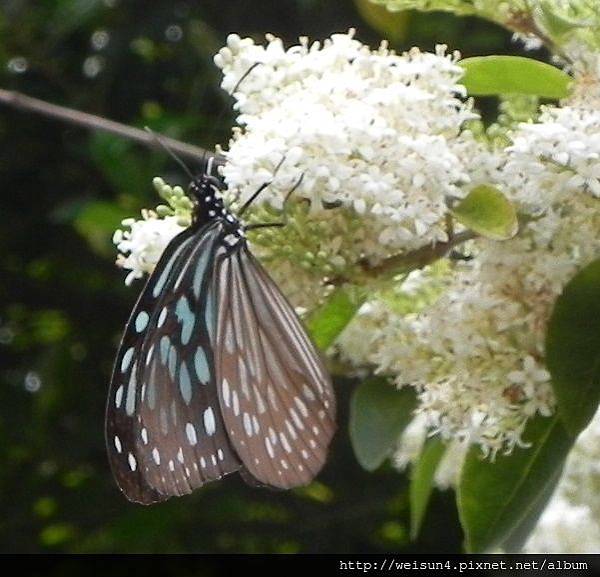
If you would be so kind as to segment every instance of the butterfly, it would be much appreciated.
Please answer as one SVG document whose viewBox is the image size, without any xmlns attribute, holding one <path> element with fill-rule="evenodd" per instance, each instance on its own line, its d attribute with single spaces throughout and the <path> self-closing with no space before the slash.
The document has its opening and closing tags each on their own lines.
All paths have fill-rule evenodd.
<svg viewBox="0 0 600 577">
<path fill-rule="evenodd" d="M 170 242 L 138 298 L 125 329 L 113 369 L 106 412 L 105 433 L 110 465 L 118 486 L 130 501 L 149 504 L 189 493 L 211 481 L 237 471 L 248 483 L 286 489 L 309 483 L 323 467 L 335 428 L 335 399 L 330 377 L 318 352 L 289 302 L 249 249 L 245 231 L 264 225 L 244 225 L 240 216 L 268 183 L 259 188 L 235 215 L 226 207 L 223 197 L 223 179 L 211 174 L 212 158 L 206 170 L 192 180 L 188 190 L 194 204 L 192 224 Z"/>
</svg>

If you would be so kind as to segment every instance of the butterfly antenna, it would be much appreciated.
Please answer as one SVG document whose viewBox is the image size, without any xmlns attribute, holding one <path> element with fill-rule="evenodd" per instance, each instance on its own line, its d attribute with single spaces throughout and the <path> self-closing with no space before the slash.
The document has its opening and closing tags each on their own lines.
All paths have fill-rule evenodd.
<svg viewBox="0 0 600 577">
<path fill-rule="evenodd" d="M 184 170 L 191 180 L 196 179 L 192 172 L 182 159 L 175 154 L 166 144 L 159 135 L 146 126 L 145 129 L 155 140 L 164 151 L 168 153 L 174 161 L 178 163 L 180 167 Z M 204 158 L 205 152 L 203 156 Z"/>
<path fill-rule="evenodd" d="M 235 94 L 243 82 L 251 73 L 256 67 L 262 64 L 261 62 L 255 62 L 246 70 L 238 80 L 232 90 L 226 94 L 231 97 Z M 222 107 L 220 112 L 213 124 L 213 129 L 210 134 L 211 140 L 214 135 L 215 128 L 219 126 L 229 106 L 226 105 Z"/>
<path fill-rule="evenodd" d="M 256 62 L 250 66 L 243 74 L 237 82 L 232 90 L 228 95 L 233 96 L 243 82 L 255 68 L 262 64 L 261 62 Z"/>
</svg>

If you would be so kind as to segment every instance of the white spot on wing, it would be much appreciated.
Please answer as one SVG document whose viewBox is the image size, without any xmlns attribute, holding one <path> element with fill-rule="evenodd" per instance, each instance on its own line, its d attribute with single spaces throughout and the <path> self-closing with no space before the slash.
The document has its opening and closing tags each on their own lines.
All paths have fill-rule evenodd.
<svg viewBox="0 0 600 577">
<path fill-rule="evenodd" d="M 270 457 L 270 458 L 274 458 L 274 453 L 273 448 L 270 441 L 268 437 L 265 437 L 265 446 Z"/>
<path fill-rule="evenodd" d="M 208 407 L 204 412 L 203 417 L 204 427 L 208 435 L 211 436 L 216 432 L 216 426 L 214 414 L 212 408 Z"/>
<path fill-rule="evenodd" d="M 245 432 L 246 432 L 247 436 L 252 437 L 253 433 L 253 431 L 252 422 L 249 414 L 245 412 L 243 415 L 243 420 Z"/>
<path fill-rule="evenodd" d="M 122 452 L 122 445 L 120 440 L 118 436 L 115 436 L 114 439 L 114 444 L 116 449 L 119 454 Z"/>
<path fill-rule="evenodd" d="M 135 348 L 131 347 L 127 349 L 127 350 L 123 355 L 120 368 L 122 373 L 125 373 L 128 369 L 130 365 L 134 353 L 134 349 Z"/>
<path fill-rule="evenodd" d="M 291 453 L 292 449 L 289 443 L 287 438 L 284 433 L 279 433 L 279 437 L 282 445 L 286 451 L 286 452 Z"/>
<path fill-rule="evenodd" d="M 295 426 L 300 430 L 304 430 L 304 425 L 296 412 L 293 408 L 290 408 L 289 412 L 291 416 Z"/>
<path fill-rule="evenodd" d="M 269 427 L 268 431 L 272 445 L 275 446 L 277 443 L 277 436 L 273 428 L 271 427 Z"/>
<path fill-rule="evenodd" d="M 314 401 L 316 398 L 314 392 L 307 386 L 309 385 L 304 384 L 303 387 L 303 393 L 306 399 L 310 401 Z"/>
<path fill-rule="evenodd" d="M 222 382 L 222 389 L 223 399 L 225 404 L 229 409 L 230 405 L 230 390 L 228 381 L 224 378 Z"/>
<path fill-rule="evenodd" d="M 136 332 L 140 333 L 147 327 L 149 319 L 149 314 L 145 311 L 140 311 L 136 317 L 135 322 L 135 326 Z"/>
<path fill-rule="evenodd" d="M 128 463 L 131 470 L 133 472 L 136 470 L 137 466 L 137 462 L 133 454 L 129 452 L 128 457 Z"/>
<path fill-rule="evenodd" d="M 166 307 L 162 307 L 157 323 L 157 327 L 160 328 L 164 323 L 166 319 L 168 312 Z"/>
<path fill-rule="evenodd" d="M 307 408 L 305 404 L 299 397 L 295 397 L 294 400 L 296 405 L 300 411 L 301 413 L 305 418 L 308 417 L 308 412 Z"/>
<path fill-rule="evenodd" d="M 122 402 L 123 392 L 123 385 L 119 386 L 115 394 L 115 404 L 116 408 L 120 408 L 121 402 Z"/>
<path fill-rule="evenodd" d="M 188 422 L 186 425 L 186 435 L 191 446 L 192 445 L 193 446 L 197 444 L 197 436 L 195 428 L 193 424 Z"/>
<path fill-rule="evenodd" d="M 131 372 L 129 380 L 126 398 L 126 405 L 125 407 L 127 415 L 132 416 L 135 410 L 135 406 L 136 376 L 136 363 L 134 362 Z"/>
<path fill-rule="evenodd" d="M 286 419 L 285 422 L 285 424 L 292 439 L 295 440 L 297 439 L 297 433 L 295 429 L 291 423 Z"/>
</svg>

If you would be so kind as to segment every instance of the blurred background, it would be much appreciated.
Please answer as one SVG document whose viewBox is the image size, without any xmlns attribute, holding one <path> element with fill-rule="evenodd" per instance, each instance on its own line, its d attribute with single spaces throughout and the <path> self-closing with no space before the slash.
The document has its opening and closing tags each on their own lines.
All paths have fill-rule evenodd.
<svg viewBox="0 0 600 577">
<path fill-rule="evenodd" d="M 311 486 L 286 493 L 250 488 L 234 475 L 189 496 L 146 508 L 128 503 L 113 482 L 105 453 L 103 435 L 104 405 L 113 358 L 124 323 L 141 285 L 125 288 L 124 273 L 115 267 L 111 236 L 121 219 L 158 203 L 150 182 L 157 173 L 175 182 L 182 176 L 166 157 L 138 145 L 0 105 L 0 414 L 0 551 L 5 552 L 402 552 L 459 552 L 462 539 L 451 494 L 436 493 L 419 541 L 410 543 L 406 478 L 387 465 L 373 475 L 362 470 L 352 454 L 347 433 L 348 400 L 355 381 L 336 381 L 340 410 L 339 430 L 326 469 Z M 293 44 L 300 34 L 320 39 L 356 26 L 358 39 L 376 46 L 385 37 L 399 50 L 415 45 L 429 50 L 442 41 L 466 56 L 523 52 L 503 29 L 476 19 L 458 19 L 447 14 L 389 13 L 365 0 L 207 0 L 201 1 L 125 0 L 0 0 L 0 87 L 138 126 L 147 126 L 179 139 L 209 148 L 227 139 L 232 117 L 219 114 L 229 101 L 218 88 L 220 76 L 211 59 L 231 31 L 260 40 L 269 31 Z"/>
</svg>

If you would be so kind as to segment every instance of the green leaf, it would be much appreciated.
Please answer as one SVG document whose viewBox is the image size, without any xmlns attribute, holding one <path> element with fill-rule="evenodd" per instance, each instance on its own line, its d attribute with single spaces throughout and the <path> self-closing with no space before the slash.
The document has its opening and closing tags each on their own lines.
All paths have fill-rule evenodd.
<svg viewBox="0 0 600 577">
<path fill-rule="evenodd" d="M 508 538 L 503 543 L 501 548 L 508 553 L 516 553 L 520 552 L 538 521 L 541 515 L 545 509 L 557 486 L 562 474 L 563 468 L 561 465 L 556 471 L 549 481 L 546 487 L 537 495 L 532 502 L 528 513 L 519 525 L 513 530 Z"/>
<path fill-rule="evenodd" d="M 115 204 L 104 201 L 91 201 L 84 204 L 73 219 L 73 225 L 79 234 L 86 239 L 92 248 L 99 254 L 106 256 L 114 255 L 115 249 L 111 241 L 114 232 L 119 226 L 122 220 L 127 216 L 125 212 Z"/>
<path fill-rule="evenodd" d="M 395 447 L 400 435 L 412 418 L 412 414 L 416 406 L 416 396 L 413 389 L 409 387 L 398 390 L 385 379 L 381 378 L 374 378 L 364 382 L 356 388 L 351 399 L 349 428 L 351 442 L 357 459 L 362 467 L 370 472 L 377 469 L 391 453 Z"/>
<path fill-rule="evenodd" d="M 368 24 L 383 37 L 394 43 L 398 43 L 405 40 L 411 16 L 410 12 L 406 11 L 402 12 L 392 12 L 384 6 L 378 5 L 370 0 L 354 0 L 355 5 L 358 12 L 365 22 Z"/>
<path fill-rule="evenodd" d="M 461 81 L 466 88 L 469 95 L 476 96 L 511 94 L 522 94 L 539 96 L 543 98 L 558 99 L 568 96 L 571 79 L 568 75 L 556 67 L 533 59 L 515 56 L 494 55 L 490 56 L 467 58 L 459 62 L 466 72 Z"/>
<path fill-rule="evenodd" d="M 514 236 L 518 230 L 517 214 L 513 205 L 497 188 L 489 185 L 480 185 L 475 188 L 451 210 L 456 219 L 468 228 L 481 235 L 494 240 L 505 240 Z"/>
<path fill-rule="evenodd" d="M 445 446 L 438 437 L 427 440 L 425 447 L 418 460 L 412 467 L 409 491 L 411 522 L 411 540 L 415 540 L 418 536 L 423 522 L 433 487 L 434 476 L 440 461 L 445 451 Z"/>
<path fill-rule="evenodd" d="M 510 455 L 498 455 L 494 462 L 482 459 L 480 449 L 475 446 L 470 450 L 462 469 L 457 492 L 457 503 L 461 522 L 465 535 L 465 549 L 471 553 L 489 551 L 499 546 L 520 531 L 530 523 L 540 512 L 539 499 L 555 481 L 557 472 L 561 470 L 567 454 L 573 442 L 557 416 L 550 418 L 538 416 L 528 422 L 523 438 L 532 445 L 526 448 L 515 448 Z"/>
<path fill-rule="evenodd" d="M 546 344 L 546 362 L 552 377 L 552 384 L 558 405 L 558 412 L 566 428 L 572 435 L 576 435 L 585 428 L 595 413 L 600 399 L 600 258 L 584 268 L 568 283 L 562 294 L 557 300 L 549 322 Z"/>
<path fill-rule="evenodd" d="M 316 345 L 322 350 L 326 350 L 335 340 L 352 319 L 364 301 L 364 297 L 349 288 L 343 287 L 337 287 L 322 306 L 318 308 L 311 314 L 307 320 L 307 327 Z"/>
<path fill-rule="evenodd" d="M 133 143 L 113 135 L 97 131 L 90 139 L 90 155 L 107 180 L 116 191 L 125 194 L 139 193 L 141 191 L 150 191 L 152 178 L 159 174 L 164 161 L 164 156 L 157 153 L 149 153 L 136 149 Z"/>
<path fill-rule="evenodd" d="M 572 32 L 580 28 L 590 27 L 594 26 L 593 20 L 578 20 L 569 16 L 566 10 L 561 13 L 555 1 L 550 1 L 541 1 L 532 14 L 537 25 L 548 33 L 551 37 L 555 38 L 563 36 Z"/>
</svg>

